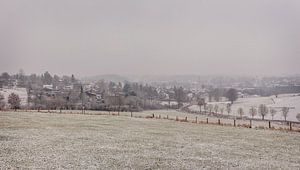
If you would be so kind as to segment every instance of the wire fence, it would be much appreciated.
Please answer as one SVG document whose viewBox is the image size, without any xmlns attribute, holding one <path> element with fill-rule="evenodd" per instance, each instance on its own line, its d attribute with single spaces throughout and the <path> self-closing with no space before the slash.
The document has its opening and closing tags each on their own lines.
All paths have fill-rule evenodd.
<svg viewBox="0 0 300 170">
<path fill-rule="evenodd" d="M 158 119 L 169 120 L 178 122 L 182 122 L 198 124 L 207 124 L 223 126 L 239 127 L 259 129 L 267 129 L 276 130 L 289 131 L 300 132 L 300 122 L 291 121 L 271 120 L 267 120 L 244 118 L 226 117 L 210 115 L 202 114 L 197 114 L 182 112 L 174 111 L 158 111 L 152 110 L 154 111 L 140 112 L 120 112 L 104 111 L 82 110 L 23 110 L 18 110 L 18 112 L 33 112 L 44 113 L 67 114 L 72 114 L 95 115 L 121 116 L 137 118 L 154 119 Z M 5 110 L 6 112 L 9 111 L 15 111 L 13 110 Z"/>
</svg>

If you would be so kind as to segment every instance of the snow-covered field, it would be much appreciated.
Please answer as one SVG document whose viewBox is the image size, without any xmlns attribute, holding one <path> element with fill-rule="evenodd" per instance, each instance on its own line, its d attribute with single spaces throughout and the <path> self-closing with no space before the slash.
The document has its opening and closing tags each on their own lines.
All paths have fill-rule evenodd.
<svg viewBox="0 0 300 170">
<path fill-rule="evenodd" d="M 117 169 L 300 169 L 300 151 L 299 146 L 300 136 L 299 132 L 287 132 L 267 130 L 258 130 L 243 128 L 237 128 L 203 124 L 183 123 L 168 120 L 156 119 L 133 118 L 124 116 L 98 115 L 61 114 L 19 112 L 0 112 L 0 169 Z"/>
<path fill-rule="evenodd" d="M 19 96 L 21 100 L 21 106 L 26 106 L 27 104 L 28 95 L 27 92 L 26 88 L 0 88 L 0 94 L 3 94 L 5 99 L 6 104 L 8 100 L 8 96 L 12 93 L 16 93 L 15 94 L 19 95 Z"/>
<path fill-rule="evenodd" d="M 265 104 L 269 107 L 273 107 L 277 110 L 277 114 L 274 116 L 274 120 L 284 120 L 284 118 L 282 115 L 281 109 L 278 107 L 294 107 L 294 109 L 290 109 L 289 114 L 288 112 L 287 120 L 294 121 L 298 121 L 296 117 L 297 114 L 300 113 L 300 94 L 281 94 L 276 98 L 275 96 L 265 97 L 259 97 L 255 96 L 246 98 L 240 98 L 236 101 L 234 103 L 232 106 L 232 110 L 231 115 L 235 115 L 238 116 L 237 113 L 237 109 L 239 108 L 243 108 L 245 115 L 246 116 L 250 117 L 249 113 L 249 109 L 253 106 L 257 107 L 261 104 Z M 213 105 L 217 104 L 220 107 L 226 108 L 226 104 L 230 102 L 211 102 L 207 104 L 211 104 Z M 195 105 L 188 107 L 192 110 L 199 111 L 199 106 Z M 271 115 L 269 113 L 266 117 L 266 119 L 271 119 Z M 261 118 L 260 117 L 259 113 L 254 117 L 259 118 Z M 224 114 L 227 114 L 225 108 Z"/>
<path fill-rule="evenodd" d="M 160 103 L 160 104 L 165 106 L 169 106 L 169 102 L 167 101 L 163 101 L 161 102 Z M 170 104 L 170 106 L 174 106 L 179 104 L 175 101 L 171 101 Z"/>
</svg>

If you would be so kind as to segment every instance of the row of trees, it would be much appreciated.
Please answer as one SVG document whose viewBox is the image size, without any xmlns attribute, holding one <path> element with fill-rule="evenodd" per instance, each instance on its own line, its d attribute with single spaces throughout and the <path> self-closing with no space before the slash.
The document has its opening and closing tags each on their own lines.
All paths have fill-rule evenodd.
<svg viewBox="0 0 300 170">
<path fill-rule="evenodd" d="M 232 88 L 228 89 L 217 88 L 213 89 L 208 90 L 208 101 L 211 102 L 213 101 L 211 100 L 217 101 L 215 102 L 219 102 L 221 98 L 221 97 L 225 97 L 232 103 L 237 100 L 238 96 L 238 93 L 236 89 Z"/>
<path fill-rule="evenodd" d="M 53 76 L 47 71 L 44 73 L 40 75 L 35 74 L 25 75 L 25 71 L 21 70 L 16 74 L 10 75 L 6 72 L 2 73 L 0 76 L 0 87 L 7 86 L 13 86 L 17 85 L 19 87 L 23 87 L 29 89 L 33 89 L 40 88 L 44 85 L 48 85 L 59 86 L 65 86 L 73 84 L 78 82 L 74 75 L 69 76 L 65 76 L 65 75 L 61 77 L 57 75 L 53 75 Z M 17 82 L 17 84 L 13 83 Z"/>
<path fill-rule="evenodd" d="M 258 113 L 261 117 L 263 121 L 267 115 L 270 114 L 273 120 L 275 115 L 277 114 L 277 110 L 274 108 L 269 108 L 265 105 L 264 104 L 260 104 L 257 108 L 253 106 L 249 109 L 249 116 L 250 114 L 253 119 Z M 198 103 L 198 104 L 200 108 L 200 113 L 201 111 L 201 106 L 204 106 L 204 111 L 210 113 L 210 114 L 214 113 L 218 114 L 219 113 L 223 115 L 224 111 L 226 111 L 228 115 L 230 114 L 232 110 L 231 108 L 231 104 L 227 104 L 226 107 L 227 108 L 221 107 L 220 108 L 218 104 L 214 105 L 211 104 L 207 105 L 203 104 L 203 100 Z M 289 111 L 289 107 L 282 107 L 280 111 L 281 111 L 283 118 L 284 116 L 284 118 L 286 122 L 287 118 Z M 241 118 L 243 117 L 245 113 L 244 109 L 240 107 L 240 108 L 237 109 L 237 113 Z M 300 114 L 298 114 L 297 117 L 298 120 L 300 118 Z"/>
<path fill-rule="evenodd" d="M 212 95 L 215 101 L 219 101 L 219 97 L 222 95 L 228 99 L 231 103 L 228 103 L 224 109 L 224 107 L 220 107 L 216 104 L 217 105 L 210 105 L 212 104 L 207 105 L 204 98 L 199 98 L 198 101 L 198 105 L 200 109 L 200 114 L 202 111 L 201 107 L 204 107 L 205 112 L 209 112 L 211 114 L 212 112 L 217 113 L 221 112 L 219 113 L 223 114 L 225 110 L 229 115 L 232 111 L 231 107 L 234 101 L 238 100 L 238 93 L 236 89 L 231 88 L 226 91 L 223 89 L 214 89 L 209 92 L 209 101 Z M 264 120 L 266 115 L 271 114 L 272 120 L 273 120 L 275 115 L 277 114 L 277 110 L 274 108 L 268 108 L 266 105 L 262 104 L 257 107 L 257 108 L 253 106 L 249 109 L 249 113 L 252 117 L 253 119 L 258 113 L 262 118 L 262 120 Z M 282 115 L 286 121 L 289 111 L 289 107 L 282 107 L 280 111 L 281 111 Z M 243 108 L 238 108 L 237 110 L 237 114 L 241 117 L 243 117 L 245 113 Z M 300 119 L 300 114 L 298 114 L 296 119 Z"/>
<path fill-rule="evenodd" d="M 228 110 L 226 111 L 231 111 L 231 110 L 230 106 L 232 105 L 234 101 L 236 101 L 238 97 L 238 93 L 236 89 L 231 88 L 226 91 L 223 89 L 224 90 L 219 89 L 215 89 L 209 92 L 209 101 L 211 101 L 210 98 L 211 95 L 213 95 L 216 101 L 219 101 L 219 99 L 221 96 L 221 94 L 228 99 L 231 103 L 232 104 L 228 104 L 226 109 Z M 198 105 L 200 109 L 200 114 L 202 110 L 202 107 L 205 107 L 207 105 L 205 99 L 205 98 L 198 97 L 197 102 L 198 100 Z M 208 109 L 205 110 L 217 110 L 219 109 L 217 105 L 216 104 L 214 109 L 213 106 L 208 106 Z M 221 111 L 224 112 L 224 108 L 221 108 Z"/>
<path fill-rule="evenodd" d="M 258 114 L 262 117 L 262 120 L 264 120 L 265 116 L 270 113 L 273 121 L 275 115 L 277 114 L 277 110 L 274 108 L 269 108 L 265 105 L 264 104 L 260 104 L 257 109 L 254 106 L 249 109 L 249 113 L 252 117 L 252 118 Z M 282 107 L 280 111 L 281 111 L 283 118 L 284 116 L 285 121 L 286 121 L 289 111 L 289 107 Z"/>
</svg>

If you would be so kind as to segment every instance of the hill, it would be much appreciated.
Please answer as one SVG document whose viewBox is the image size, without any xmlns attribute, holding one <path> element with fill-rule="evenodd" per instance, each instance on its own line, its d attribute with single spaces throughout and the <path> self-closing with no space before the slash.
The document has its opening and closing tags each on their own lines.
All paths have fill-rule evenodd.
<svg viewBox="0 0 300 170">
<path fill-rule="evenodd" d="M 122 75 L 112 74 L 103 74 L 105 75 L 101 75 L 86 77 L 82 78 L 81 80 L 84 82 L 101 81 L 99 80 L 111 81 L 116 83 L 120 82 L 129 81 L 131 80 L 127 77 L 121 76 Z"/>
</svg>

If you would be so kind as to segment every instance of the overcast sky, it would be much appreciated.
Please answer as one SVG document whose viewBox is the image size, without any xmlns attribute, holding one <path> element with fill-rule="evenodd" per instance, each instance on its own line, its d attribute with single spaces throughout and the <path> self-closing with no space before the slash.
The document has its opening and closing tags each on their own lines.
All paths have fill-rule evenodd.
<svg viewBox="0 0 300 170">
<path fill-rule="evenodd" d="M 104 74 L 134 74 L 139 75 L 150 74 L 197 74 L 201 75 L 210 74 L 268 74 L 300 74 L 300 0 L 294 0 L 157 0 L 37 0 L 0 0 L 0 72 L 16 73 L 21 68 L 27 73 L 41 73 L 47 70 L 57 74 L 75 74 L 81 76 Z"/>
</svg>

